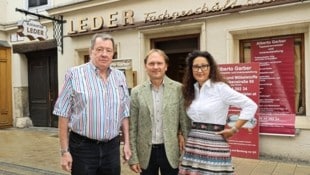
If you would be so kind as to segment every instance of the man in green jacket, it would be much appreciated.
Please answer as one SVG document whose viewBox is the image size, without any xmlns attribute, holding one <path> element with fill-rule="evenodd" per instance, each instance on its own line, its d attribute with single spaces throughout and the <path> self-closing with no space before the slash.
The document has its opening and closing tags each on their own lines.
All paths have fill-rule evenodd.
<svg viewBox="0 0 310 175">
<path fill-rule="evenodd" d="M 162 175 L 177 175 L 181 153 L 179 147 L 178 134 L 182 133 L 185 139 L 190 126 L 190 121 L 186 114 L 183 103 L 182 88 L 181 83 L 172 80 L 165 75 L 168 67 L 168 57 L 162 50 L 156 49 L 152 49 L 147 55 L 144 61 L 146 71 L 149 77 L 149 80 L 133 88 L 131 92 L 130 115 L 130 143 L 132 152 L 132 156 L 129 162 L 131 170 L 142 175 L 152 175 L 156 174 L 160 171 Z"/>
</svg>

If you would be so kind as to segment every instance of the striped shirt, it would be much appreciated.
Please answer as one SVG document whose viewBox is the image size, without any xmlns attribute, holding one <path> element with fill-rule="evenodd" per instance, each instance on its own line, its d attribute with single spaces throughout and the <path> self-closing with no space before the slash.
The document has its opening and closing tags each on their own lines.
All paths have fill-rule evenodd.
<svg viewBox="0 0 310 175">
<path fill-rule="evenodd" d="M 69 69 L 65 76 L 65 82 L 54 107 L 53 114 L 70 119 L 69 120 L 68 128 L 79 134 L 92 139 L 101 140 L 109 140 L 119 135 L 119 130 L 121 125 L 122 119 L 129 116 L 129 95 L 126 80 L 123 72 L 113 68 L 109 68 L 110 73 L 105 83 L 99 74 L 99 70 L 90 62 L 85 64 Z"/>
</svg>

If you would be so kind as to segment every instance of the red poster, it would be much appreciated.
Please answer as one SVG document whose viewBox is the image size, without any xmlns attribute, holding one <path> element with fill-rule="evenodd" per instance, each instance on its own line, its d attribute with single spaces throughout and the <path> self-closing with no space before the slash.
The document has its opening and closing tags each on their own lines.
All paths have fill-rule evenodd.
<svg viewBox="0 0 310 175">
<path fill-rule="evenodd" d="M 245 63 L 243 64 L 224 64 L 220 65 L 220 71 L 228 81 L 232 87 L 237 91 L 242 93 L 246 95 L 259 105 L 259 63 Z M 229 143 L 231 147 L 231 152 L 232 156 L 237 157 L 257 159 L 259 158 L 259 115 L 258 117 L 259 112 L 257 112 L 254 119 L 249 121 L 240 129 L 239 133 L 235 135 L 229 139 Z M 232 127 L 238 118 L 239 112 L 240 114 L 240 109 L 235 107 L 231 107 L 228 114 L 228 120 L 227 125 Z"/>
<path fill-rule="evenodd" d="M 260 112 L 260 133 L 275 134 L 282 134 L 295 135 L 295 112 L 294 103 L 295 98 L 294 87 L 295 89 L 294 80 L 294 40 L 291 38 L 281 38 L 275 39 L 253 41 L 251 44 L 251 54 L 252 62 L 260 62 L 260 106 L 259 104 Z"/>
</svg>

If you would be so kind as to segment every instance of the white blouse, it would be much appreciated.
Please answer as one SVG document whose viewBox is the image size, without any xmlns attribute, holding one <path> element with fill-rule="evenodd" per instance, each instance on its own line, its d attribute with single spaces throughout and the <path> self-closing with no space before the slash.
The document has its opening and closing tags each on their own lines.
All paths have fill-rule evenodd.
<svg viewBox="0 0 310 175">
<path fill-rule="evenodd" d="M 255 102 L 245 95 L 236 91 L 224 82 L 213 83 L 208 79 L 202 86 L 200 90 L 198 83 L 194 83 L 195 93 L 195 98 L 192 103 L 187 110 L 187 115 L 191 118 L 193 122 L 197 122 L 214 124 L 225 125 L 227 120 L 227 116 L 229 107 L 233 106 L 241 108 L 239 116 L 239 120 L 240 119 L 248 120 L 254 118 L 257 109 L 257 105 Z"/>
</svg>

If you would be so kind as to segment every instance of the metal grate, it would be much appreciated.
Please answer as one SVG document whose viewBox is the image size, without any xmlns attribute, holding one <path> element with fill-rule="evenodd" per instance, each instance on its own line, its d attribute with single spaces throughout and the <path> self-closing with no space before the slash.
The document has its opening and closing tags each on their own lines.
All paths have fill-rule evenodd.
<svg viewBox="0 0 310 175">
<path fill-rule="evenodd" d="M 53 36 L 56 40 L 57 44 L 57 47 L 58 51 L 62 53 L 63 55 L 63 21 L 62 23 L 63 19 L 63 16 L 59 16 L 58 20 L 54 20 L 53 23 Z"/>
</svg>

